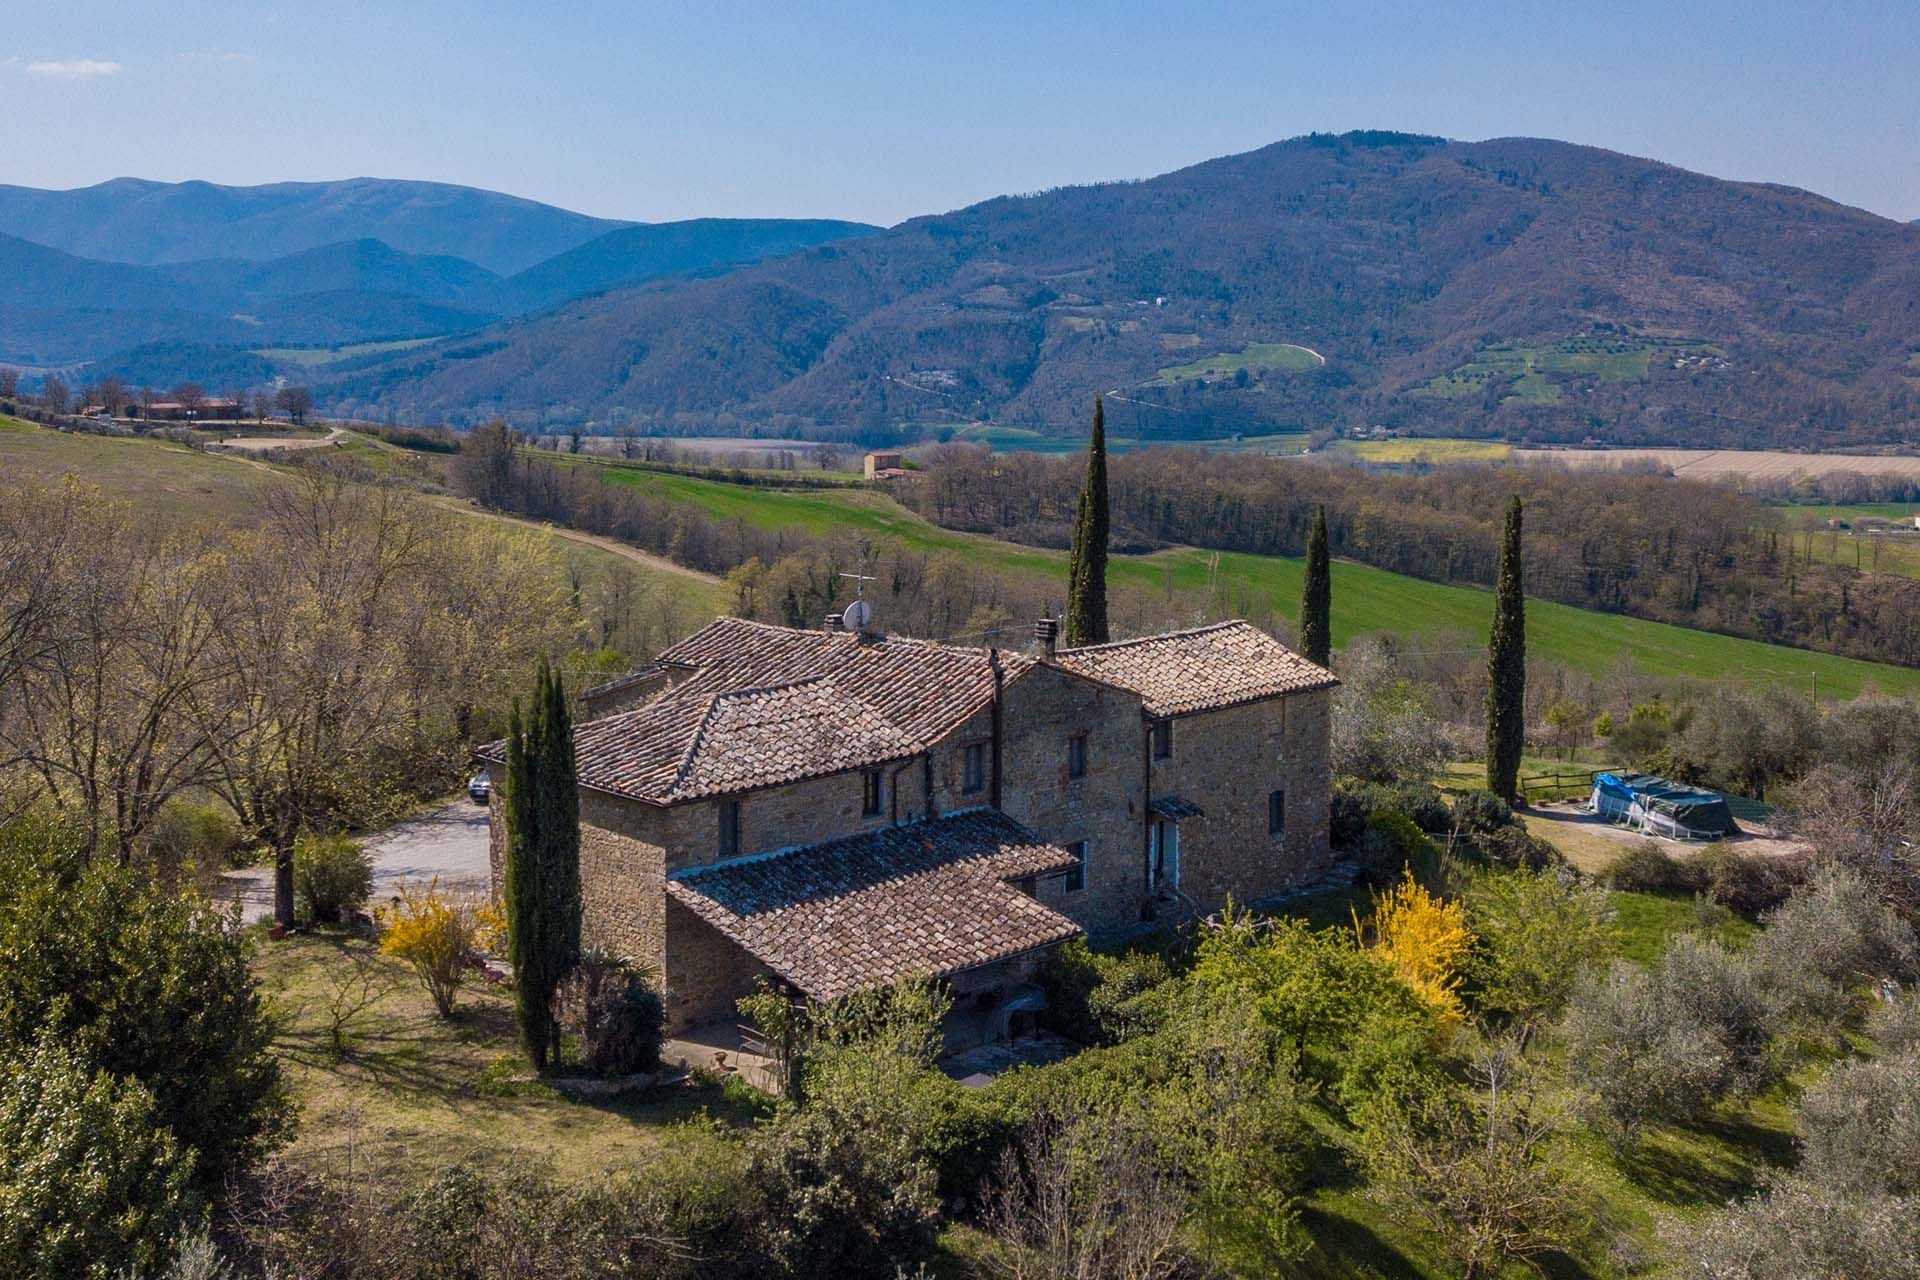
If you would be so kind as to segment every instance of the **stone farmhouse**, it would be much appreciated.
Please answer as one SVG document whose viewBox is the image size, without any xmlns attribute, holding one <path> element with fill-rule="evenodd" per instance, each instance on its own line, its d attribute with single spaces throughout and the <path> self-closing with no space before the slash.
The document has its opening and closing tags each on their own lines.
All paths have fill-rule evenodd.
<svg viewBox="0 0 1920 1280">
<path fill-rule="evenodd" d="M 1055 649 L 1053 620 L 1040 620 L 1030 652 L 968 647 L 840 629 L 796 629 L 723 617 L 662 653 L 652 667 L 587 692 L 576 731 L 585 941 L 648 963 L 661 975 L 670 1032 L 735 1019 L 735 1003 L 764 974 L 795 993 L 823 1001 L 920 972 L 943 978 L 986 1036 L 1005 1029 L 1005 1010 L 1049 948 L 1076 936 L 1113 937 L 1142 924 L 1269 898 L 1322 871 L 1329 857 L 1329 698 L 1336 679 L 1244 621 L 1079 649 Z M 502 866 L 499 788 L 492 801 L 495 886 Z"/>
</svg>

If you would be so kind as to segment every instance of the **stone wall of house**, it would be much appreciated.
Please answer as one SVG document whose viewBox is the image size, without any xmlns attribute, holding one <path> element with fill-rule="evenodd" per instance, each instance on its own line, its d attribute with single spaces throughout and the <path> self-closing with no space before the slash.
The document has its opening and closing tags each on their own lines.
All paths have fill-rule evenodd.
<svg viewBox="0 0 1920 1280">
<path fill-rule="evenodd" d="M 665 918 L 665 850 L 659 842 L 660 811 L 640 803 L 585 790 L 580 792 L 582 943 L 642 962 L 658 972 L 664 969 L 667 928 Z"/>
<path fill-rule="evenodd" d="M 754 990 L 756 976 L 771 973 L 749 954 L 676 900 L 666 898 L 664 921 L 666 944 L 662 970 L 667 1034 L 707 1024 L 739 1021 L 737 1001 Z"/>
<path fill-rule="evenodd" d="M 1242 904 L 1273 896 L 1324 867 L 1329 857 L 1328 830 L 1330 787 L 1328 748 L 1330 692 L 1319 690 L 1179 717 L 1173 723 L 1172 757 L 1153 761 L 1153 798 L 1177 796 L 1202 808 L 1204 815 L 1180 822 L 1180 890 L 1205 908 L 1216 909 L 1229 897 Z M 1278 789 L 1285 792 L 1285 830 L 1277 837 L 1268 831 L 1269 795 Z"/>
<path fill-rule="evenodd" d="M 1002 806 L 1006 813 L 1052 843 L 1065 847 L 1083 839 L 1089 843 L 1084 889 L 1070 890 L 1066 876 L 1039 881 L 1034 894 L 1098 938 L 1140 922 L 1145 892 L 1144 731 L 1138 696 L 1042 665 L 1010 684 L 1005 691 Z M 1069 778 L 1069 738 L 1078 732 L 1087 734 L 1086 772 L 1081 778 Z"/>
<path fill-rule="evenodd" d="M 733 797 L 740 805 L 740 845 L 736 856 L 746 856 L 858 834 L 893 825 L 897 801 L 899 822 L 911 821 L 925 815 L 925 760 L 917 757 L 881 768 L 881 812 L 872 816 L 863 815 L 864 781 L 860 770 L 755 791 Z M 722 798 L 680 804 L 658 811 L 657 839 L 667 851 L 667 872 L 671 874 L 717 861 Z"/>
</svg>

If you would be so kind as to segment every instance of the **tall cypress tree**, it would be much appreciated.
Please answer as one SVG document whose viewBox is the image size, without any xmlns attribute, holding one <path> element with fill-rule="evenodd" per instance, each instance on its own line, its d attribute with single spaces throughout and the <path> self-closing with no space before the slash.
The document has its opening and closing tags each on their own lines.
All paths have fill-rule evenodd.
<svg viewBox="0 0 1920 1280">
<path fill-rule="evenodd" d="M 542 663 L 528 716 L 523 724 L 517 701 L 510 720 L 503 791 L 507 835 L 505 879 L 509 933 L 509 953 L 514 972 L 517 1020 L 524 1045 L 537 1070 L 545 1071 L 558 1057 L 561 1033 L 553 1011 L 556 989 L 580 959 L 580 903 L 578 797 L 570 715 L 560 676 Z"/>
<path fill-rule="evenodd" d="M 1324 668 L 1330 661 L 1330 563 L 1327 526 L 1324 505 L 1318 508 L 1308 541 L 1299 633 L 1303 656 Z"/>
<path fill-rule="evenodd" d="M 1525 630 L 1521 537 L 1522 529 L 1522 502 L 1516 493 L 1508 504 L 1495 591 L 1495 609 L 1489 647 L 1486 757 L 1488 789 L 1511 803 L 1516 797 L 1517 775 L 1524 746 Z"/>
<path fill-rule="evenodd" d="M 543 905 L 545 917 L 547 997 L 550 1011 L 558 986 L 579 962 L 581 950 L 581 914 L 579 806 L 572 726 L 565 689 L 558 672 L 549 672 L 546 693 L 543 778 L 539 790 L 543 807 L 542 836 Z M 550 1040 L 549 1059 L 557 1058 L 560 1048 L 559 1021 L 550 1015 L 547 1027 Z"/>
<path fill-rule="evenodd" d="M 533 773 L 537 761 L 529 756 L 543 708 L 545 672 L 543 667 L 532 707 L 533 729 L 523 723 L 517 698 L 510 713 L 502 791 L 505 832 L 504 886 L 508 936 L 508 956 L 513 969 L 516 1019 L 523 1044 L 538 1071 L 545 1071 L 552 1037 L 548 1027 L 551 1012 L 541 989 L 543 916 L 539 818 Z"/>
<path fill-rule="evenodd" d="M 1103 403 L 1097 396 L 1085 478 L 1074 523 L 1069 570 L 1068 601 L 1063 640 L 1069 646 L 1105 643 L 1109 638 L 1106 583 L 1109 536 L 1109 509 Z"/>
</svg>

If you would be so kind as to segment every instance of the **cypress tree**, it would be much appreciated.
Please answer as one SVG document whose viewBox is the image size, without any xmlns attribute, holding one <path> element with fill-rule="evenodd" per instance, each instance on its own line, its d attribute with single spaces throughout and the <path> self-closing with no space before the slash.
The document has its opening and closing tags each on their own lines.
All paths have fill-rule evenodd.
<svg viewBox="0 0 1920 1280">
<path fill-rule="evenodd" d="M 1068 600 L 1063 639 L 1067 646 L 1098 644 L 1108 641 L 1106 574 L 1109 539 L 1109 512 L 1103 403 L 1097 396 L 1085 478 L 1074 523 L 1069 569 Z"/>
<path fill-rule="evenodd" d="M 543 663 L 537 678 L 534 696 L 524 723 L 516 700 L 509 725 L 503 793 L 507 836 L 505 875 L 510 960 L 513 964 L 517 1020 L 523 1044 L 537 1070 L 544 1072 L 558 1057 L 561 1033 L 553 1012 L 557 987 L 580 959 L 579 813 L 571 722 L 562 680 Z"/>
<path fill-rule="evenodd" d="M 1495 592 L 1495 610 L 1489 645 L 1487 724 L 1487 788 L 1511 803 L 1516 797 L 1517 775 L 1524 745 L 1525 631 L 1521 541 L 1522 502 L 1516 493 L 1508 503 Z"/>
<path fill-rule="evenodd" d="M 1312 526 L 1307 549 L 1305 577 L 1300 618 L 1299 635 L 1303 657 L 1323 667 L 1330 663 L 1330 565 L 1327 526 L 1324 505 L 1320 505 Z"/>
<path fill-rule="evenodd" d="M 508 957 L 513 969 L 516 1019 L 522 1042 L 538 1071 L 545 1071 L 552 1038 L 547 1024 L 551 1015 L 540 985 L 541 962 L 542 906 L 538 817 L 529 748 L 542 712 L 545 669 L 531 709 L 534 729 L 523 723 L 517 698 L 510 714 L 502 788 L 505 831 L 504 888 L 508 936 Z"/>
<path fill-rule="evenodd" d="M 564 686 L 558 672 L 549 672 L 543 736 L 545 756 L 539 792 L 544 811 L 542 821 L 542 895 L 545 924 L 547 1004 L 550 1011 L 559 985 L 579 962 L 581 950 L 581 897 L 579 863 L 579 805 L 571 719 Z M 550 1060 L 558 1058 L 560 1033 L 558 1021 L 550 1014 L 547 1020 Z"/>
</svg>

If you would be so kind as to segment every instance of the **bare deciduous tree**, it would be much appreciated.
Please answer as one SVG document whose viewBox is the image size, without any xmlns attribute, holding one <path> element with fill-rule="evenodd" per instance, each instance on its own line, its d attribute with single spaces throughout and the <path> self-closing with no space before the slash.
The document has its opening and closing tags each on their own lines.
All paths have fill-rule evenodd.
<svg viewBox="0 0 1920 1280">
<path fill-rule="evenodd" d="M 985 1225 L 996 1246 L 985 1261 L 990 1274 L 1009 1280 L 1082 1280 L 1089 1277 L 1111 1277 L 1115 1280 L 1153 1280 L 1178 1275 L 1186 1260 L 1177 1242 L 1189 1202 L 1186 1187 L 1157 1157 L 1154 1141 L 1144 1125 L 1114 1112 L 1086 1112 L 1067 1117 L 1050 1115 L 1039 1118 L 1003 1156 L 985 1197 Z"/>
</svg>

